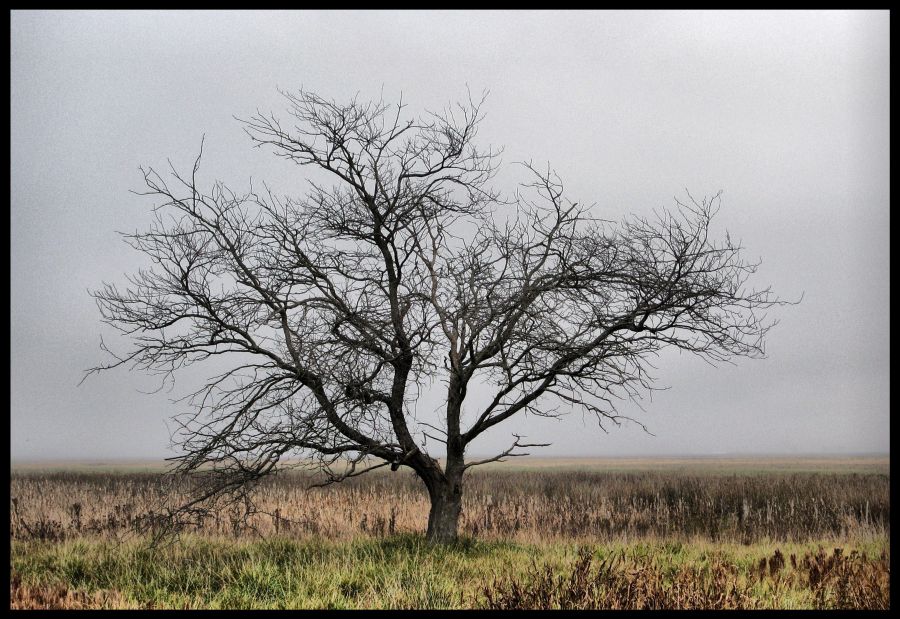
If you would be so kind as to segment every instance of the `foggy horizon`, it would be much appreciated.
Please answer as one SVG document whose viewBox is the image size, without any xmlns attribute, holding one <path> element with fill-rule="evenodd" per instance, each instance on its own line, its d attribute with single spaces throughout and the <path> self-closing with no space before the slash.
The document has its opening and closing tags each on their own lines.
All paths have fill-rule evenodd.
<svg viewBox="0 0 900 619">
<path fill-rule="evenodd" d="M 604 456 L 595 454 L 546 454 L 536 453 L 525 456 L 510 457 L 503 462 L 526 462 L 530 460 L 563 460 L 567 459 L 584 460 L 629 460 L 702 459 L 775 459 L 784 458 L 815 459 L 890 458 L 890 452 L 796 452 L 792 453 L 774 452 L 724 452 L 720 453 L 635 453 Z M 24 457 L 11 459 L 12 464 L 45 464 L 59 463 L 104 464 L 165 462 L 168 456 L 101 457 L 76 457 L 68 458 L 38 457 L 32 458 Z M 494 452 L 467 452 L 467 456 L 477 458 L 493 456 Z M 303 458 L 289 458 L 286 462 L 293 462 Z M 443 456 L 436 459 L 442 462 Z"/>
<path fill-rule="evenodd" d="M 889 14 L 884 11 L 631 11 L 563 12 L 370 11 L 330 12 L 11 11 L 11 419 L 11 462 L 156 460 L 177 455 L 169 449 L 171 417 L 187 408 L 169 400 L 185 394 L 197 373 L 188 374 L 172 391 L 151 394 L 159 380 L 138 371 L 110 370 L 79 384 L 86 370 L 105 360 L 99 338 L 117 352 L 129 343 L 103 324 L 89 292 L 110 281 L 120 285 L 145 262 L 116 233 L 147 229 L 154 200 L 129 193 L 143 187 L 138 166 L 189 171 L 204 139 L 200 177 L 204 187 L 219 179 L 238 192 L 267 183 L 276 194 L 304 195 L 308 172 L 252 146 L 236 118 L 286 109 L 277 89 L 293 92 L 301 86 L 337 102 L 383 98 L 390 105 L 402 99 L 412 115 L 443 107 L 472 93 L 489 92 L 477 144 L 506 148 L 494 187 L 509 193 L 520 178 L 514 161 L 549 162 L 563 180 L 569 200 L 595 205 L 596 216 L 611 219 L 673 206 L 673 196 L 711 196 L 724 189 L 714 232 L 740 240 L 747 260 L 763 262 L 748 284 L 802 303 L 770 310 L 780 322 L 767 336 L 766 359 L 742 359 L 713 368 L 697 358 L 668 351 L 654 360 L 657 391 L 638 402 L 618 402 L 619 412 L 647 425 L 652 437 L 632 422 L 602 430 L 578 412 L 558 420 L 530 417 L 503 422 L 472 444 L 467 456 L 492 456 L 509 446 L 512 431 L 554 445 L 531 450 L 531 458 L 593 458 L 889 455 Z M 425 420 L 443 400 L 437 380 L 433 391 L 423 395 L 413 410 Z"/>
</svg>

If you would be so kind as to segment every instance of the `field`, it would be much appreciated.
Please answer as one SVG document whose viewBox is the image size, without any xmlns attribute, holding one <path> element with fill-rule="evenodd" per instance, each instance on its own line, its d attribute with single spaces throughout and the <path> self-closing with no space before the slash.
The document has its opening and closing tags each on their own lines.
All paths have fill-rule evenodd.
<svg viewBox="0 0 900 619">
<path fill-rule="evenodd" d="M 164 483 L 154 463 L 60 463 L 14 467 L 11 479 L 11 605 L 15 608 L 735 608 L 885 608 L 889 605 L 890 525 L 889 460 L 885 458 L 754 459 L 529 459 L 485 467 L 467 476 L 460 540 L 456 545 L 430 546 L 422 538 L 428 511 L 427 493 L 410 472 L 376 472 L 335 486 L 306 490 L 316 478 L 297 472 L 271 477 L 255 491 L 256 512 L 246 519 L 226 509 L 171 543 L 151 548 L 137 531 L 166 502 L 187 496 L 187 483 Z"/>
</svg>

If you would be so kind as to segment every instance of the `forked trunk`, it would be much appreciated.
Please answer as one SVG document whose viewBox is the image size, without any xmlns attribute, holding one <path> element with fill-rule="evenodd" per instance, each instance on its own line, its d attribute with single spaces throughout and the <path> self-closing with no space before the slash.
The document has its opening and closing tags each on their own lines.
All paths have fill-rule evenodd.
<svg viewBox="0 0 900 619">
<path fill-rule="evenodd" d="M 455 541 L 458 535 L 458 525 L 462 507 L 462 493 L 460 480 L 453 482 L 438 482 L 429 486 L 429 493 L 431 501 L 426 537 L 429 542 L 444 543 Z"/>
</svg>

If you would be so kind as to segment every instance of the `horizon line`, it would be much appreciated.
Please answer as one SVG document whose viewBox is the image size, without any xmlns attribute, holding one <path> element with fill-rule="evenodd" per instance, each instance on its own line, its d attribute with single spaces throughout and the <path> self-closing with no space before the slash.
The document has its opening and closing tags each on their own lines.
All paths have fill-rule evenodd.
<svg viewBox="0 0 900 619">
<path fill-rule="evenodd" d="M 543 459 L 653 459 L 704 458 L 708 459 L 747 458 L 783 458 L 787 457 L 808 458 L 824 457 L 835 458 L 870 457 L 890 457 L 890 452 L 874 451 L 844 452 L 823 452 L 743 452 L 697 453 L 674 452 L 670 453 L 608 454 L 574 454 L 570 455 L 552 454 L 542 455 L 536 454 L 508 457 L 504 461 Z M 173 456 L 120 457 L 116 456 L 70 457 L 10 457 L 10 463 L 64 462 L 81 463 L 91 462 L 98 463 L 165 461 Z M 490 454 L 473 454 L 471 459 L 494 457 Z M 291 458 L 284 461 L 297 461 L 305 458 Z M 444 456 L 436 458 L 440 461 Z"/>
</svg>

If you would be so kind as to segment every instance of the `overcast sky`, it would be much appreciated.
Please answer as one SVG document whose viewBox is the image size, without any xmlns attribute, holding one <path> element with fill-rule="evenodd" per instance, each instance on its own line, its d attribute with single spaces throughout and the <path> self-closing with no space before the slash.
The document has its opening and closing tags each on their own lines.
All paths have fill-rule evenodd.
<svg viewBox="0 0 900 619">
<path fill-rule="evenodd" d="M 143 261 L 115 233 L 146 227 L 152 202 L 128 192 L 142 186 L 138 165 L 189 167 L 205 134 L 203 178 L 245 188 L 251 177 L 285 193 L 305 191 L 304 171 L 252 147 L 235 117 L 285 109 L 277 89 L 307 88 L 330 98 L 403 98 L 413 112 L 440 108 L 472 91 L 490 90 L 479 141 L 505 147 L 503 165 L 528 159 L 557 169 L 570 199 L 596 204 L 597 216 L 611 218 L 673 204 L 674 196 L 724 194 L 716 227 L 743 241 L 748 257 L 764 261 L 754 282 L 792 300 L 804 294 L 801 305 L 781 308 L 767 344 L 768 358 L 712 368 L 696 358 L 669 354 L 659 361 L 658 385 L 671 387 L 621 411 L 644 421 L 654 436 L 628 425 L 604 433 L 578 413 L 560 421 L 508 421 L 473 443 L 470 451 L 481 455 L 508 446 L 511 431 L 553 443 L 542 455 L 594 455 L 888 452 L 889 446 L 889 14 L 879 12 L 13 12 L 11 16 L 11 453 L 12 459 L 156 457 L 171 455 L 166 421 L 181 409 L 169 401 L 184 391 L 145 395 L 157 382 L 123 370 L 92 377 L 78 388 L 84 370 L 104 360 L 99 336 L 121 350 L 127 345 L 103 325 L 89 291 L 105 281 L 120 282 Z"/>
</svg>

